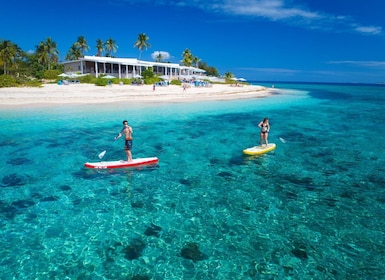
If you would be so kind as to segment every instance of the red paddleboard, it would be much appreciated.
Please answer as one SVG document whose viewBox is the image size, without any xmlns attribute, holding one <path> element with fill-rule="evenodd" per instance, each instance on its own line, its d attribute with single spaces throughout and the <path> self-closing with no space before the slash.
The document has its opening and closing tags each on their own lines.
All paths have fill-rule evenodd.
<svg viewBox="0 0 385 280">
<path fill-rule="evenodd" d="M 123 168 L 131 167 L 135 167 L 145 165 L 150 165 L 155 164 L 159 161 L 157 157 L 151 157 L 147 158 L 136 158 L 129 162 L 121 160 L 117 161 L 108 161 L 92 162 L 88 162 L 83 165 L 88 168 L 101 169 Z"/>
</svg>

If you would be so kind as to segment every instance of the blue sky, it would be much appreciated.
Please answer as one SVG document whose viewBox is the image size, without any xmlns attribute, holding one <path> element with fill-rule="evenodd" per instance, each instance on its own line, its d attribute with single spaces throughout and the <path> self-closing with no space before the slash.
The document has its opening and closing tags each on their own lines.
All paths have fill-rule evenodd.
<svg viewBox="0 0 385 280">
<path fill-rule="evenodd" d="M 105 41 L 111 37 L 119 45 L 115 57 L 139 57 L 139 51 L 133 47 L 139 33 L 146 33 L 152 47 L 142 53 L 142 60 L 152 60 L 152 54 L 157 51 L 165 52 L 169 57 L 167 61 L 175 63 L 180 62 L 182 52 L 187 48 L 196 56 L 209 65 L 217 68 L 221 74 L 232 72 L 235 76 L 258 81 L 346 82 L 359 83 L 370 83 L 385 82 L 385 0 L 339 0 L 335 1 L 319 0 L 196 0 L 183 1 L 163 0 L 80 0 L 34 1 L 18 0 L 20 1 L 2 3 L 2 9 L 0 39 L 10 40 L 26 51 L 34 50 L 36 45 L 50 36 L 56 43 L 62 60 L 79 35 L 84 35 L 91 48 L 86 55 L 94 55 L 97 38 Z"/>
</svg>

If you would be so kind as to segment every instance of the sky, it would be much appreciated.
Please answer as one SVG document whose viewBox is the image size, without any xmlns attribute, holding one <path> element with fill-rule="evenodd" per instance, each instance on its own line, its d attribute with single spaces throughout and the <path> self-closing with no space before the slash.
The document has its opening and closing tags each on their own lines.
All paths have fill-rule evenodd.
<svg viewBox="0 0 385 280">
<path fill-rule="evenodd" d="M 385 83 L 385 0 L 379 0 L 221 0 L 104 0 L 62 0 L 46 1 L 20 0 L 3 2 L 0 20 L 0 39 L 12 41 L 25 51 L 33 52 L 38 44 L 50 36 L 57 44 L 60 60 L 64 60 L 69 49 L 79 36 L 84 36 L 90 48 L 86 55 L 96 55 L 96 39 L 107 40 L 111 38 L 116 41 L 118 48 L 115 57 L 139 58 L 139 50 L 133 46 L 140 33 L 144 33 L 148 36 L 151 47 L 141 53 L 141 59 L 153 61 L 153 54 L 161 51 L 166 62 L 180 63 L 184 49 L 189 49 L 192 54 L 208 65 L 216 68 L 222 76 L 228 71 L 238 78 L 244 78 L 250 81 L 360 83 Z"/>
</svg>

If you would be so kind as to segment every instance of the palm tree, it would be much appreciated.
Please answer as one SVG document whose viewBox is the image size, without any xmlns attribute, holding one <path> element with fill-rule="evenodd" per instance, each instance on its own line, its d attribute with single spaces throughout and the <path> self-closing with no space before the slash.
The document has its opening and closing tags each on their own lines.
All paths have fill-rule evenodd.
<svg viewBox="0 0 385 280">
<path fill-rule="evenodd" d="M 225 73 L 224 76 L 227 80 L 228 79 L 234 78 L 234 74 L 228 71 L 228 72 Z"/>
<path fill-rule="evenodd" d="M 76 43 L 74 43 L 69 50 L 67 54 L 65 59 L 68 60 L 77 60 L 81 57 L 83 56 L 81 50 Z"/>
<path fill-rule="evenodd" d="M 151 45 L 152 44 L 148 43 L 149 37 L 144 33 L 142 33 L 138 35 L 138 38 L 136 42 L 134 43 L 134 47 L 138 48 L 139 50 L 139 61 L 141 58 L 141 54 L 143 50 L 151 47 Z"/>
<path fill-rule="evenodd" d="M 12 64 L 16 62 L 16 58 L 21 55 L 21 49 L 10 41 L 8 40 L 4 40 L 0 41 L 0 60 L 2 61 L 3 65 L 3 71 L 6 76 L 7 73 L 7 63 Z"/>
<path fill-rule="evenodd" d="M 78 37 L 77 41 L 74 45 L 80 49 L 81 56 L 84 57 L 84 52 L 88 52 L 89 48 L 90 48 L 87 44 L 87 42 L 84 36 L 82 36 L 82 35 Z"/>
<path fill-rule="evenodd" d="M 183 61 L 182 59 L 182 64 L 186 66 L 190 66 L 192 65 L 193 57 L 193 56 L 190 50 L 188 49 L 184 49 L 186 50 L 182 53 Z"/>
<path fill-rule="evenodd" d="M 49 54 L 46 44 L 45 46 L 43 42 L 40 42 L 38 46 L 36 46 L 36 52 L 37 61 L 44 66 L 43 67 L 44 69 L 46 64 L 47 66 L 49 59 Z"/>
<path fill-rule="evenodd" d="M 13 58 L 12 62 L 17 72 L 17 76 L 19 75 L 18 68 L 19 70 L 19 65 L 23 65 L 24 62 L 25 64 L 25 59 L 27 56 L 27 55 L 18 45 L 14 44 L 13 44 L 16 51 L 16 56 Z"/>
<path fill-rule="evenodd" d="M 116 41 L 111 38 L 109 39 L 104 43 L 105 47 L 105 48 L 107 51 L 106 57 L 107 56 L 112 57 L 112 52 L 116 53 L 118 46 L 116 45 Z"/>
<path fill-rule="evenodd" d="M 155 61 L 158 62 L 162 62 L 163 61 L 163 57 L 161 52 L 157 52 L 159 53 L 156 55 L 156 57 Z"/>
<path fill-rule="evenodd" d="M 59 51 L 57 50 L 57 46 L 56 42 L 52 41 L 53 40 L 49 37 L 45 40 L 45 44 L 46 44 L 48 48 L 49 56 L 48 69 L 50 69 L 50 63 L 57 63 L 58 61 L 58 57 Z"/>
<path fill-rule="evenodd" d="M 198 57 L 194 56 L 192 58 L 192 64 L 194 64 L 196 68 L 200 68 L 198 67 L 199 65 L 200 59 Z"/>
<path fill-rule="evenodd" d="M 54 63 L 58 61 L 58 53 L 59 53 L 56 46 L 56 42 L 52 41 L 52 40 L 49 36 L 44 42 L 40 42 L 39 46 L 35 47 L 37 48 L 36 53 L 38 58 L 38 62 L 43 64 L 43 65 L 47 64 L 48 68 L 49 71 L 50 69 L 50 65 L 52 61 Z"/>
<path fill-rule="evenodd" d="M 101 39 L 97 39 L 96 43 L 97 55 L 95 56 L 100 56 L 98 57 L 102 56 L 104 48 L 104 44 L 102 40 Z"/>
</svg>

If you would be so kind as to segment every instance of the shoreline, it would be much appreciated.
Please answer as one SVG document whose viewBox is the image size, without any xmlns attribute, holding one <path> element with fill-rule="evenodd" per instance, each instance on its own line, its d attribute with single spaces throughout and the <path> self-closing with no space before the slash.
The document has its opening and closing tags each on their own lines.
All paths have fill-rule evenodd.
<svg viewBox="0 0 385 280">
<path fill-rule="evenodd" d="M 253 85 L 233 86 L 226 84 L 214 84 L 210 87 L 191 87 L 184 90 L 182 86 L 168 85 L 170 86 L 157 86 L 154 91 L 152 85 L 113 85 L 104 87 L 96 86 L 92 84 L 72 84 L 68 85 L 46 84 L 39 88 L 29 87 L 0 88 L 0 108 L 25 107 L 32 107 L 48 105 L 53 106 L 76 104 L 99 104 L 129 102 L 141 103 L 156 102 L 168 103 L 183 102 L 233 100 L 237 99 L 260 98 L 269 96 L 273 93 L 273 89 Z"/>
</svg>

